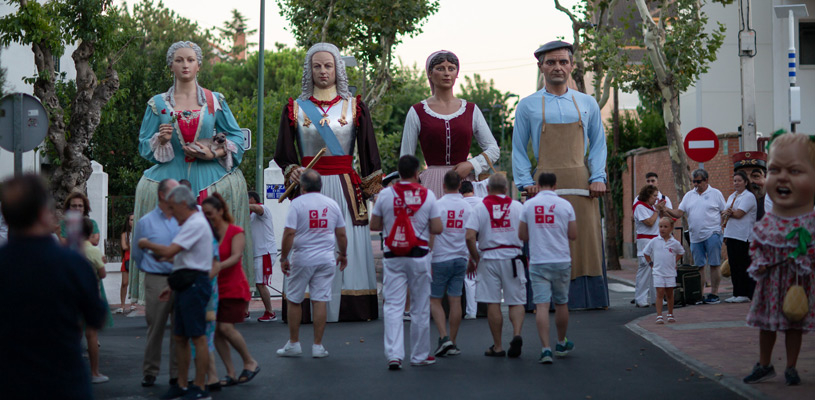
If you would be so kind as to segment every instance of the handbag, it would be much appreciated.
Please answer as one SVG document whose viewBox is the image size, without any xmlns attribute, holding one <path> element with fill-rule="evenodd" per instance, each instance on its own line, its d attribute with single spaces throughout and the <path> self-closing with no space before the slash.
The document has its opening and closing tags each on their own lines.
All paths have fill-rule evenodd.
<svg viewBox="0 0 815 400">
<path fill-rule="evenodd" d="M 189 288 L 193 284 L 195 280 L 202 272 L 194 270 L 188 269 L 180 269 L 174 271 L 169 275 L 167 280 L 170 287 L 173 291 L 183 291 Z"/>
<path fill-rule="evenodd" d="M 798 282 L 799 275 L 796 272 L 796 283 L 788 289 L 784 297 L 782 311 L 785 317 L 791 322 L 799 322 L 806 316 L 809 311 L 808 299 L 803 287 Z"/>
<path fill-rule="evenodd" d="M 477 178 L 477 181 L 482 181 L 487 179 L 494 173 L 498 173 L 502 174 L 506 176 L 506 171 L 498 171 L 494 166 L 492 162 L 486 152 L 483 152 L 479 155 L 482 155 L 486 161 L 489 167 L 486 171 L 480 173 Z M 488 172 L 492 169 L 493 173 Z"/>
</svg>

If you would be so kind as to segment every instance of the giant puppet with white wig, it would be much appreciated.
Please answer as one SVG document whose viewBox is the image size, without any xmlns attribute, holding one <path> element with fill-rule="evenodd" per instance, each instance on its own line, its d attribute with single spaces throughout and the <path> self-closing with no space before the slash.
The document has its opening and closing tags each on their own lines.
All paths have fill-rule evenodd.
<svg viewBox="0 0 815 400">
<path fill-rule="evenodd" d="M 370 113 L 360 96 L 350 94 L 344 62 L 336 46 L 329 43 L 317 43 L 308 50 L 304 64 L 302 91 L 297 99 L 289 98 L 287 105 L 283 108 L 274 160 L 283 171 L 287 183 L 298 183 L 304 166 L 308 165 L 323 147 L 328 151 L 311 167 L 322 175 L 322 194 L 332 198 L 338 203 L 344 215 L 348 240 L 347 255 L 348 264 L 345 270 L 336 272 L 332 288 L 332 297 L 327 308 L 328 322 L 369 320 L 378 318 L 378 305 L 375 269 L 368 220 L 367 199 L 380 191 L 382 176 L 381 165 Z M 308 319 L 308 308 L 303 309 L 303 318 Z M 354 168 L 354 155 L 360 171 Z"/>
<path fill-rule="evenodd" d="M 242 133 L 222 94 L 210 91 L 199 85 L 197 76 L 203 61 L 202 49 L 195 43 L 188 41 L 179 41 L 169 47 L 166 57 L 167 65 L 174 75 L 173 85 L 164 93 L 158 94 L 148 100 L 139 135 L 139 154 L 155 165 L 145 171 L 137 186 L 134 214 L 137 221 L 146 214 L 157 209 L 159 181 L 169 178 L 189 181 L 193 192 L 200 202 L 214 192 L 220 193 L 229 205 L 231 214 L 236 218 L 235 224 L 243 228 L 247 234 L 243 260 L 252 260 L 252 247 L 250 234 L 247 186 L 239 166 L 244 151 Z M 145 295 L 143 288 L 144 272 L 131 274 L 131 298 L 143 302 Z M 252 263 L 244 263 L 244 271 L 250 282 L 255 278 Z"/>
</svg>

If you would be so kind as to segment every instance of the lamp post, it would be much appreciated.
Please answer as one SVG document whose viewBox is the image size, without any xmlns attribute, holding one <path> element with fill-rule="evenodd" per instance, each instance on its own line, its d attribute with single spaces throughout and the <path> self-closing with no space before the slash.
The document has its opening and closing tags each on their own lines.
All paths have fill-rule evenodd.
<svg viewBox="0 0 815 400">
<path fill-rule="evenodd" d="M 788 73 L 790 89 L 789 90 L 789 109 L 790 131 L 794 133 L 796 129 L 796 124 L 801 123 L 801 100 L 800 87 L 796 87 L 796 59 L 795 36 L 795 17 L 804 17 L 808 16 L 806 5 L 802 4 L 797 4 L 793 5 L 784 5 L 774 6 L 776 17 L 780 19 L 788 18 L 788 40 L 789 44 L 788 55 L 788 63 L 789 69 Z"/>
<path fill-rule="evenodd" d="M 265 25 L 265 0 L 261 0 L 260 5 L 260 31 L 259 48 L 258 71 L 258 93 L 257 116 L 257 133 L 256 156 L 256 191 L 260 194 L 264 193 L 263 154 L 263 139 L 264 133 L 263 129 L 264 91 L 264 47 Z"/>
</svg>

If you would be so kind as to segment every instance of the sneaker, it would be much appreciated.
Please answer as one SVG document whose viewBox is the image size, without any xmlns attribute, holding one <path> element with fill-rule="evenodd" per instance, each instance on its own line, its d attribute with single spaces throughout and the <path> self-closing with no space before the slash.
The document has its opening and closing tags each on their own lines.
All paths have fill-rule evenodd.
<svg viewBox="0 0 815 400">
<path fill-rule="evenodd" d="M 185 394 L 181 398 L 185 400 L 207 400 L 211 399 L 209 392 L 198 387 L 194 385 L 190 385 L 187 390 Z"/>
<path fill-rule="evenodd" d="M 411 362 L 411 366 L 428 366 L 436 363 L 436 360 L 434 356 L 428 356 L 425 360 L 418 362 Z"/>
<path fill-rule="evenodd" d="M 477 319 L 476 315 L 472 314 L 465 314 L 464 317 L 465 320 L 473 320 Z"/>
<path fill-rule="evenodd" d="M 739 297 L 733 296 L 724 300 L 724 302 L 729 303 L 734 303 L 738 302 L 735 300 Z"/>
<path fill-rule="evenodd" d="M 411 314 L 408 312 L 404 312 L 403 316 L 403 320 L 406 321 L 411 321 Z"/>
<path fill-rule="evenodd" d="M 312 357 L 315 358 L 324 358 L 329 356 L 329 354 L 322 344 L 313 344 L 312 347 Z"/>
<path fill-rule="evenodd" d="M 737 303 L 744 303 L 751 302 L 751 300 L 749 297 L 743 296 L 738 296 L 734 302 Z"/>
<path fill-rule="evenodd" d="M 108 377 L 104 375 L 101 375 L 97 376 L 92 376 L 91 379 L 92 384 L 99 384 L 104 383 L 109 381 L 109 377 Z"/>
<path fill-rule="evenodd" d="M 302 354 L 301 346 L 299 342 L 292 343 L 288 340 L 285 346 L 277 350 L 277 355 L 283 357 L 296 357 Z"/>
<path fill-rule="evenodd" d="M 122 314 L 124 313 L 124 309 L 122 308 L 118 308 L 113 312 L 116 314 Z"/>
<path fill-rule="evenodd" d="M 556 357 L 564 357 L 570 352 L 574 349 L 574 343 L 567 338 L 565 340 L 565 344 L 561 345 L 560 343 L 556 344 L 555 353 Z"/>
<path fill-rule="evenodd" d="M 518 358 L 521 354 L 522 347 L 523 343 L 523 340 L 521 336 L 514 336 L 510 343 L 510 347 L 507 353 L 507 357 L 514 358 Z"/>
<path fill-rule="evenodd" d="M 545 349 L 547 350 L 543 350 L 541 354 L 539 359 L 539 363 L 546 364 L 552 364 L 553 360 L 552 353 L 550 349 Z"/>
<path fill-rule="evenodd" d="M 141 386 L 144 387 L 150 387 L 154 386 L 156 379 L 156 377 L 152 375 L 145 375 L 142 381 L 141 382 Z"/>
<path fill-rule="evenodd" d="M 260 322 L 269 322 L 277 320 L 277 317 L 275 313 L 264 312 L 264 314 L 260 317 L 259 317 L 257 321 Z"/>
<path fill-rule="evenodd" d="M 391 370 L 398 370 L 402 369 L 401 360 L 397 359 L 391 359 L 389 360 L 388 361 L 388 369 Z"/>
<path fill-rule="evenodd" d="M 446 355 L 454 346 L 453 342 L 449 339 L 449 335 L 442 338 L 439 338 L 438 342 L 438 346 L 434 353 L 435 357 L 441 357 Z"/>
<path fill-rule="evenodd" d="M 454 343 L 453 348 L 447 351 L 446 355 L 451 356 L 459 355 L 461 352 L 461 351 Z"/>
<path fill-rule="evenodd" d="M 704 302 L 706 304 L 718 304 L 721 302 L 720 297 L 714 294 L 709 294 L 705 297 Z"/>
<path fill-rule="evenodd" d="M 251 317 L 249 312 L 248 311 L 245 313 L 244 320 L 247 321 L 251 318 Z"/>
<path fill-rule="evenodd" d="M 752 384 L 762 382 L 772 378 L 776 376 L 773 365 L 765 366 L 767 367 L 762 366 L 757 362 L 752 371 L 752 373 L 743 379 L 744 383 Z M 786 371 L 785 374 L 786 377 Z"/>
<path fill-rule="evenodd" d="M 794 367 L 790 367 L 785 370 L 784 376 L 785 374 L 785 382 L 787 386 L 795 386 L 800 384 L 801 380 L 798 374 L 796 369 Z"/>
<path fill-rule="evenodd" d="M 171 384 L 169 390 L 163 395 L 159 398 L 166 400 L 178 399 L 186 394 L 186 389 L 182 388 L 176 384 Z"/>
</svg>

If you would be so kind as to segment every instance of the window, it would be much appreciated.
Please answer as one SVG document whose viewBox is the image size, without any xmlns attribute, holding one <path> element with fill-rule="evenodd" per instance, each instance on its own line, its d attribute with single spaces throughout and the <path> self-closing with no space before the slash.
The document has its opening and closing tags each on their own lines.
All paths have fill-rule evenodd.
<svg viewBox="0 0 815 400">
<path fill-rule="evenodd" d="M 60 57 L 59 57 L 55 55 L 51 57 L 53 57 L 54 65 L 55 72 L 59 73 L 60 71 Z"/>
<path fill-rule="evenodd" d="M 799 59 L 800 65 L 815 65 L 815 22 L 799 22 Z"/>
</svg>

